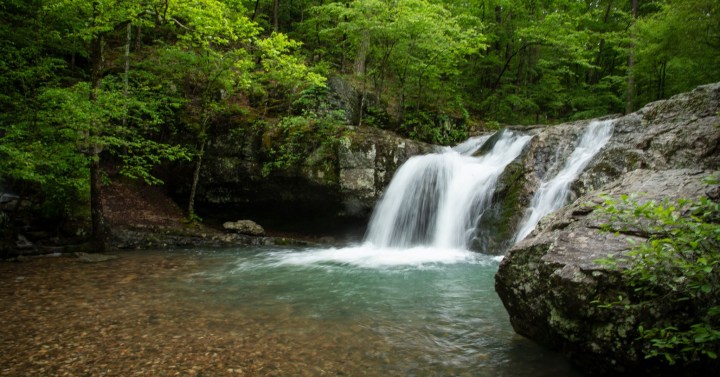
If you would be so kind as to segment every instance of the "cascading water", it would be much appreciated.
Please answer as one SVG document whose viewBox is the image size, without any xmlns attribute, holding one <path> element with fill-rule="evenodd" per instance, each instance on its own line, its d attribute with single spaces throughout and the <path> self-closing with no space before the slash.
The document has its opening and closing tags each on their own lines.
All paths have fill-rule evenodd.
<svg viewBox="0 0 720 377">
<path fill-rule="evenodd" d="M 527 211 L 521 226 L 515 237 L 516 242 L 523 240 L 535 227 L 543 217 L 565 205 L 570 193 L 570 186 L 592 159 L 605 145 L 611 138 L 613 130 L 613 119 L 603 121 L 592 121 L 588 126 L 581 139 L 562 169 L 552 178 L 542 182 L 532 199 L 530 207 Z"/>
<path fill-rule="evenodd" d="M 473 139 L 453 149 L 448 148 L 441 153 L 418 156 L 409 159 L 397 172 L 383 198 L 374 211 L 365 240 L 367 245 L 377 248 L 407 248 L 421 246 L 445 249 L 465 249 L 472 236 L 476 222 L 489 203 L 498 178 L 506 166 L 518 156 L 531 137 L 505 130 L 497 139 L 491 150 L 481 157 L 472 157 L 474 153 L 488 138 Z"/>
</svg>

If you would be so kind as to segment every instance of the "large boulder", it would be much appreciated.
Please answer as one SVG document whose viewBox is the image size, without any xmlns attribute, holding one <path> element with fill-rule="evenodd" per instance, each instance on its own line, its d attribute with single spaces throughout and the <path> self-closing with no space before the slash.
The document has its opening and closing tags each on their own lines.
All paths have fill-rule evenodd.
<svg viewBox="0 0 720 377">
<path fill-rule="evenodd" d="M 659 200 L 667 198 L 696 198 L 700 196 L 719 197 L 718 186 L 703 184 L 702 179 L 720 168 L 720 84 L 711 84 L 667 100 L 649 104 L 637 112 L 615 119 L 613 138 L 573 184 L 573 203 L 542 220 L 538 226 L 527 238 L 510 249 L 500 266 L 496 278 L 496 289 L 507 309 L 513 325 L 517 332 L 541 343 L 561 349 L 586 371 L 601 373 L 636 372 L 647 371 L 648 362 L 638 353 L 637 324 L 650 319 L 598 310 L 597 305 L 590 303 L 602 292 L 625 292 L 628 283 L 615 271 L 609 270 L 595 262 L 611 253 L 622 254 L 630 249 L 627 237 L 636 237 L 640 242 L 648 235 L 638 234 L 616 236 L 599 230 L 602 220 L 594 212 L 602 193 L 617 197 L 624 194 L 639 193 L 644 200 Z M 574 123 L 538 131 L 527 152 L 509 173 L 504 191 L 512 200 L 498 198 L 522 213 L 539 180 L 557 168 L 542 161 L 553 161 L 549 152 L 554 134 L 578 135 L 584 123 Z M 658 314 L 669 308 L 658 308 Z"/>
<path fill-rule="evenodd" d="M 596 262 L 609 254 L 620 255 L 628 252 L 632 245 L 628 240 L 642 241 L 649 235 L 636 233 L 620 234 L 599 231 L 604 219 L 596 213 L 596 205 L 603 202 L 602 194 L 617 198 L 624 194 L 639 193 L 642 201 L 681 198 L 697 198 L 701 196 L 720 199 L 720 186 L 705 184 L 702 179 L 714 173 L 708 171 L 683 169 L 661 171 L 639 170 L 631 172 L 600 190 L 583 196 L 574 203 L 548 217 L 530 237 L 511 248 L 501 263 L 496 279 L 496 289 L 508 312 L 514 329 L 520 334 L 539 342 L 562 350 L 583 369 L 602 374 L 645 370 L 647 366 L 639 351 L 641 346 L 637 330 L 639 323 L 653 323 L 652 313 L 671 313 L 675 302 L 668 302 L 666 307 L 658 307 L 631 313 L 606 310 L 592 302 L 601 295 L 628 296 L 629 284 L 618 271 Z"/>
</svg>

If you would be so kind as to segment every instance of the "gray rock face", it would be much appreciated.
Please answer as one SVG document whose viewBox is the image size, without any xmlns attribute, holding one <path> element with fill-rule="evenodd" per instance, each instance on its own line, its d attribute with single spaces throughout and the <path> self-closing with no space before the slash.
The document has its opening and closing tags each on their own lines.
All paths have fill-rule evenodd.
<svg viewBox="0 0 720 377">
<path fill-rule="evenodd" d="M 406 161 L 412 156 L 431 152 L 436 148 L 430 145 L 402 138 L 392 133 L 372 128 L 356 128 L 352 137 L 343 142 L 338 150 L 339 186 L 345 213 L 352 216 L 368 216 L 384 190 L 389 184 L 394 172 Z"/>
<path fill-rule="evenodd" d="M 615 123 L 613 137 L 601 153 L 580 177 L 574 186 L 577 192 L 581 194 L 592 191 L 635 169 L 647 169 L 658 170 L 686 168 L 717 169 L 720 165 L 720 83 L 698 87 L 692 92 L 677 95 L 667 100 L 651 103 L 636 112 L 617 119 Z"/>
<path fill-rule="evenodd" d="M 608 270 L 594 262 L 610 253 L 623 253 L 629 250 L 628 236 L 643 240 L 642 235 L 615 235 L 598 231 L 602 221 L 595 213 L 594 207 L 601 202 L 600 193 L 616 196 L 638 192 L 645 199 L 720 197 L 720 188 L 702 183 L 703 177 L 716 173 L 720 166 L 720 84 L 712 84 L 667 100 L 649 104 L 637 112 L 617 119 L 612 139 L 572 186 L 577 200 L 541 221 L 537 228 L 524 240 L 511 248 L 501 264 L 496 277 L 496 290 L 508 310 L 513 326 L 517 332 L 539 342 L 564 351 L 585 370 L 597 373 L 610 373 L 642 371 L 648 364 L 638 352 L 637 329 L 641 313 L 630 317 L 611 311 L 601 311 L 591 302 L 602 292 L 624 292 L 628 285 L 617 272 Z M 556 139 L 576 137 L 586 123 L 581 122 L 534 131 L 537 135 L 511 175 L 506 172 L 504 196 L 497 200 L 509 208 L 523 211 L 539 179 L 552 172 L 554 156 L 549 152 Z"/>
<path fill-rule="evenodd" d="M 677 95 L 667 100 L 651 103 L 634 113 L 615 119 L 613 137 L 572 185 L 572 202 L 581 195 L 594 191 L 636 169 L 660 170 L 686 168 L 717 169 L 720 165 L 720 83 L 699 87 L 691 92 Z M 500 178 L 492 206 L 480 222 L 478 229 L 478 250 L 489 252 L 506 249 L 511 245 L 508 240 L 522 219 L 535 191 L 543 179 L 554 176 L 563 166 L 564 162 L 572 152 L 577 141 L 590 121 L 579 121 L 555 126 L 540 127 L 524 130 L 534 136 L 527 148 L 518 160 L 509 166 Z"/>
<path fill-rule="evenodd" d="M 213 208 L 211 212 L 223 216 L 248 216 L 265 222 L 269 218 L 296 218 L 307 223 L 307 218 L 312 218 L 314 223 L 333 222 L 340 218 L 366 219 L 397 168 L 411 156 L 432 151 L 434 146 L 402 138 L 393 133 L 369 127 L 348 127 L 347 135 L 331 154 L 321 158 L 314 155 L 322 151 L 310 152 L 298 169 L 273 170 L 269 176 L 262 175 L 262 135 L 242 132 L 223 132 L 211 140 L 208 146 L 196 199 L 197 206 Z M 176 185 L 185 189 L 177 194 L 184 197 L 189 187 L 185 185 Z M 326 149 L 321 154 L 328 154 Z"/>
<path fill-rule="evenodd" d="M 534 136 L 519 158 L 508 166 L 500 177 L 493 198 L 492 205 L 486 210 L 478 224 L 473 248 L 484 253 L 497 254 L 504 252 L 512 245 L 514 235 L 524 216 L 525 209 L 529 206 L 535 189 L 539 186 L 543 178 L 552 176 L 562 168 L 563 163 L 572 152 L 575 143 L 589 122 L 583 121 L 554 126 L 521 130 Z"/>
</svg>

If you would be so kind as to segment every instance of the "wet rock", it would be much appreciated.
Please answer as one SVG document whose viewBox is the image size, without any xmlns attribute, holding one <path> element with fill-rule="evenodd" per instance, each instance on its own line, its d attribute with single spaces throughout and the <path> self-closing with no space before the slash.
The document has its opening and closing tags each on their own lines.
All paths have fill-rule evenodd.
<svg viewBox="0 0 720 377">
<path fill-rule="evenodd" d="M 353 135 L 343 142 L 338 149 L 338 162 L 340 174 L 339 188 L 345 213 L 352 216 L 368 216 L 389 183 L 396 170 L 406 161 L 413 156 L 428 153 L 435 151 L 436 147 L 431 145 L 402 138 L 391 132 L 365 127 L 353 128 Z"/>
<path fill-rule="evenodd" d="M 264 235 L 265 231 L 263 227 L 251 220 L 238 220 L 234 222 L 225 222 L 222 227 L 227 230 L 231 230 L 243 234 L 257 236 Z"/>
<path fill-rule="evenodd" d="M 690 168 L 697 169 L 719 169 L 720 163 L 720 82 L 699 87 L 691 92 L 677 95 L 667 100 L 650 103 L 635 113 L 615 118 L 613 135 L 609 142 L 594 158 L 571 186 L 572 191 L 569 202 L 612 182 L 637 169 L 661 170 Z M 563 166 L 590 120 L 585 120 L 552 126 L 534 127 L 526 130 L 533 138 L 519 159 L 508 167 L 499 180 L 493 203 L 479 223 L 477 245 L 487 245 L 478 249 L 500 254 L 512 244 L 507 238 L 523 219 L 524 213 L 541 181 L 554 176 Z"/>
<path fill-rule="evenodd" d="M 619 118 L 615 121 L 613 136 L 604 149 L 582 174 L 573 187 L 578 194 L 583 194 L 594 190 L 635 169 L 645 169 L 658 170 L 692 168 L 707 169 L 718 169 L 720 165 L 720 83 L 697 87 L 693 92 L 679 94 L 667 100 L 650 103 L 634 113 Z"/>
</svg>

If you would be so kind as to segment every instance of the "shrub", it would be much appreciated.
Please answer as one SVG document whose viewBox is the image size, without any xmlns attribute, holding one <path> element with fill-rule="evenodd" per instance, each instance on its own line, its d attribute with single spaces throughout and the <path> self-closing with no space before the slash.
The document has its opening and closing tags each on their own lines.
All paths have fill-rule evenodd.
<svg viewBox="0 0 720 377">
<path fill-rule="evenodd" d="M 601 300 L 595 302 L 602 307 L 629 310 L 640 308 L 652 314 L 641 320 L 637 329 L 645 358 L 663 358 L 670 364 L 688 364 L 709 359 L 716 359 L 720 350 L 720 203 L 706 198 L 660 202 L 650 201 L 641 202 L 636 197 L 622 196 L 620 200 L 607 199 L 599 211 L 611 220 L 603 226 L 604 230 L 647 236 L 647 242 L 636 242 L 627 254 L 608 257 L 597 262 L 621 271 L 631 290 L 628 298 L 612 302 Z M 656 308 L 673 308 L 663 312 Z"/>
</svg>

